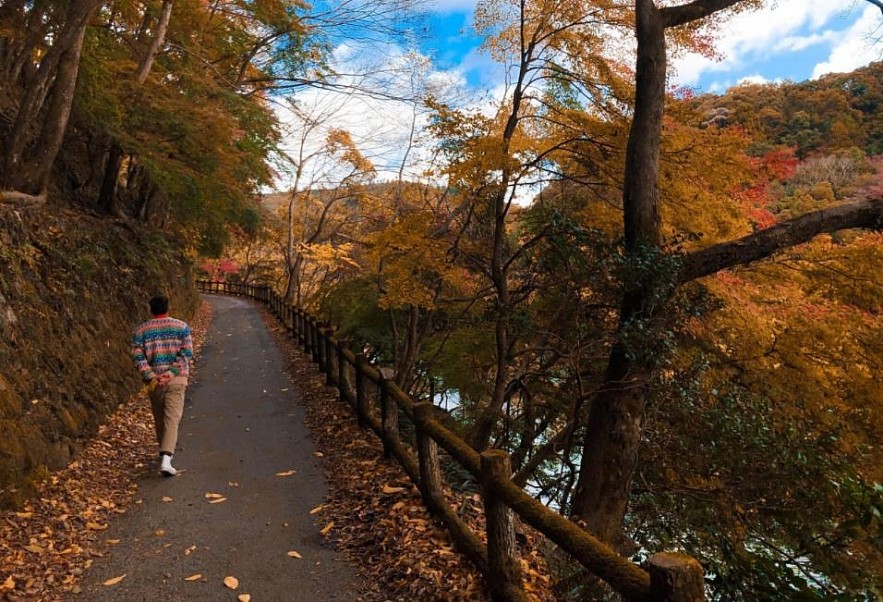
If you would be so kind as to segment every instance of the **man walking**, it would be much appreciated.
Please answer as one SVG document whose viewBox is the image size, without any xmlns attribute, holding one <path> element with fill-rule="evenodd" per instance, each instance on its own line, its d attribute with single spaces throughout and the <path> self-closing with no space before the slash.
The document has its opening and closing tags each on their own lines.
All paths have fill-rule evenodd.
<svg viewBox="0 0 883 602">
<path fill-rule="evenodd" d="M 178 473 L 171 463 L 177 441 L 179 424 L 183 413 L 185 390 L 188 383 L 190 361 L 194 355 L 190 327 L 184 322 L 169 316 L 169 299 L 164 296 L 156 296 L 148 301 L 153 318 L 139 325 L 134 329 L 131 351 L 133 362 L 143 381 L 147 383 L 160 453 L 160 473 L 168 478 Z"/>
</svg>

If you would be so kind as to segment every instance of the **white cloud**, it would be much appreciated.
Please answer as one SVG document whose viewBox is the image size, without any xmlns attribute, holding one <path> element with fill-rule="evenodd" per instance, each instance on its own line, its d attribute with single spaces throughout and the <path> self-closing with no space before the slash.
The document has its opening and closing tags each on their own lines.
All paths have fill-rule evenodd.
<svg viewBox="0 0 883 602">
<path fill-rule="evenodd" d="M 856 15 L 854 0 L 782 0 L 765 8 L 736 15 L 725 22 L 716 36 L 717 59 L 711 59 L 693 54 L 686 55 L 673 61 L 675 83 L 682 85 L 697 85 L 702 76 L 711 73 L 728 73 L 740 70 L 756 60 L 766 60 L 774 56 L 806 49 L 819 44 L 832 44 L 839 36 L 836 29 L 845 25 Z"/>
<path fill-rule="evenodd" d="M 838 34 L 835 44 L 827 60 L 816 65 L 813 71 L 812 77 L 817 78 L 828 73 L 848 72 L 881 58 L 881 46 L 871 38 L 880 26 L 880 10 L 869 6 L 852 26 Z"/>
<path fill-rule="evenodd" d="M 738 84 L 766 84 L 772 81 L 760 74 L 752 74 L 754 75 L 744 76 L 738 80 Z"/>
<path fill-rule="evenodd" d="M 302 186 L 305 182 L 312 187 L 335 186 L 343 170 L 321 151 L 328 133 L 334 129 L 342 129 L 348 132 L 361 153 L 376 166 L 378 180 L 393 179 L 403 165 L 406 177 L 415 180 L 426 166 L 427 154 L 417 145 L 412 145 L 412 125 L 418 132 L 425 127 L 428 115 L 420 103 L 407 101 L 419 91 L 427 91 L 444 100 L 454 90 L 465 90 L 465 80 L 459 71 L 435 71 L 426 57 L 389 45 L 383 48 L 375 47 L 372 56 L 343 47 L 333 50 L 333 67 L 337 73 L 363 73 L 359 76 L 341 76 L 335 79 L 335 89 L 310 88 L 291 95 L 299 111 L 281 106 L 276 112 L 287 131 L 283 144 L 289 156 L 295 161 L 300 157 L 309 157 L 304 166 L 306 171 Z M 280 175 L 277 188 L 289 190 L 293 183 L 292 173 Z M 380 90 L 383 94 L 365 94 L 365 90 Z M 363 71 L 366 64 L 373 66 L 370 73 Z"/>
</svg>

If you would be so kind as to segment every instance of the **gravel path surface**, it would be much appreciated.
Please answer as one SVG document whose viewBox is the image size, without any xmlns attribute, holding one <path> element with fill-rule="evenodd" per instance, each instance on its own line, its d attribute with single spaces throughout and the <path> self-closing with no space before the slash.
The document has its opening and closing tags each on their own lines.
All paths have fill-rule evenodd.
<svg viewBox="0 0 883 602">
<path fill-rule="evenodd" d="M 325 500 L 327 485 L 294 387 L 285 373 L 287 364 L 252 303 L 240 298 L 206 296 L 213 308 L 213 318 L 198 366 L 198 380 L 190 386 L 174 464 L 181 471 L 175 478 L 163 478 L 154 470 L 138 481 L 139 491 L 132 509 L 111 523 L 105 538 L 114 543 L 105 557 L 96 559 L 84 580 L 80 600 L 203 600 L 302 601 L 356 600 L 357 582 L 356 572 L 325 542 L 318 516 L 309 512 Z M 235 577 L 239 586 L 234 590 L 224 585 L 225 577 Z M 104 584 L 125 574 L 124 578 L 112 585 Z"/>
</svg>

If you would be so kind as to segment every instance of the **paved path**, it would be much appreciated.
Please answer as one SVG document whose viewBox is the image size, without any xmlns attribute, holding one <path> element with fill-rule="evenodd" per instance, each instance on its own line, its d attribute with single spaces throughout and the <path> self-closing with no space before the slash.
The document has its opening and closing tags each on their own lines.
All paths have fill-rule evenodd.
<svg viewBox="0 0 883 602">
<path fill-rule="evenodd" d="M 139 503 L 111 524 L 106 539 L 120 539 L 106 557 L 97 559 L 85 577 L 82 599 L 116 601 L 236 600 L 238 594 L 250 594 L 252 602 L 355 600 L 355 572 L 335 555 L 332 545 L 324 543 L 318 516 L 308 512 L 323 502 L 326 486 L 295 390 L 285 374 L 286 363 L 255 309 L 246 299 L 206 296 L 215 311 L 197 368 L 198 378 L 189 391 L 174 464 L 182 472 L 175 478 L 162 478 L 153 470 L 139 481 Z M 225 577 L 236 576 L 240 586 L 235 592 L 222 585 Z M 125 578 L 114 586 L 101 586 L 105 580 L 125 574 Z M 227 500 L 212 504 L 205 494 L 220 494 Z M 288 557 L 289 550 L 298 552 L 302 559 Z M 184 579 L 197 574 L 203 576 L 192 582 Z M 292 470 L 297 472 L 289 476 L 277 476 Z"/>
</svg>

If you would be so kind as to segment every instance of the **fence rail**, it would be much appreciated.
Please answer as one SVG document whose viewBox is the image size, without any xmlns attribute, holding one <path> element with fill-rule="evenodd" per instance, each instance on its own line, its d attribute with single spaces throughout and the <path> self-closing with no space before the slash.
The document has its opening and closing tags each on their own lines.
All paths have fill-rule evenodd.
<svg viewBox="0 0 883 602">
<path fill-rule="evenodd" d="M 626 599 L 634 601 L 696 602 L 706 600 L 701 563 L 686 555 L 674 552 L 657 553 L 649 558 L 646 570 L 618 554 L 603 542 L 535 499 L 512 481 L 509 455 L 504 450 L 488 450 L 479 454 L 434 417 L 434 408 L 431 403 L 414 401 L 398 387 L 385 370 L 373 366 L 362 353 L 353 353 L 348 342 L 335 337 L 332 326 L 289 304 L 268 286 L 198 280 L 196 288 L 205 293 L 246 296 L 265 303 L 296 341 L 326 375 L 326 384 L 337 387 L 341 401 L 351 404 L 361 425 L 374 431 L 382 441 L 385 454 L 396 459 L 420 492 L 425 504 L 445 524 L 458 548 L 482 571 L 494 601 L 526 601 L 515 544 L 514 515 L 544 535 Z M 485 509 L 487 544 L 461 519 L 445 500 L 437 448 L 442 448 L 481 484 L 481 493 Z M 398 418 L 400 412 L 414 425 L 416 444 L 412 447 L 403 443 Z"/>
</svg>

